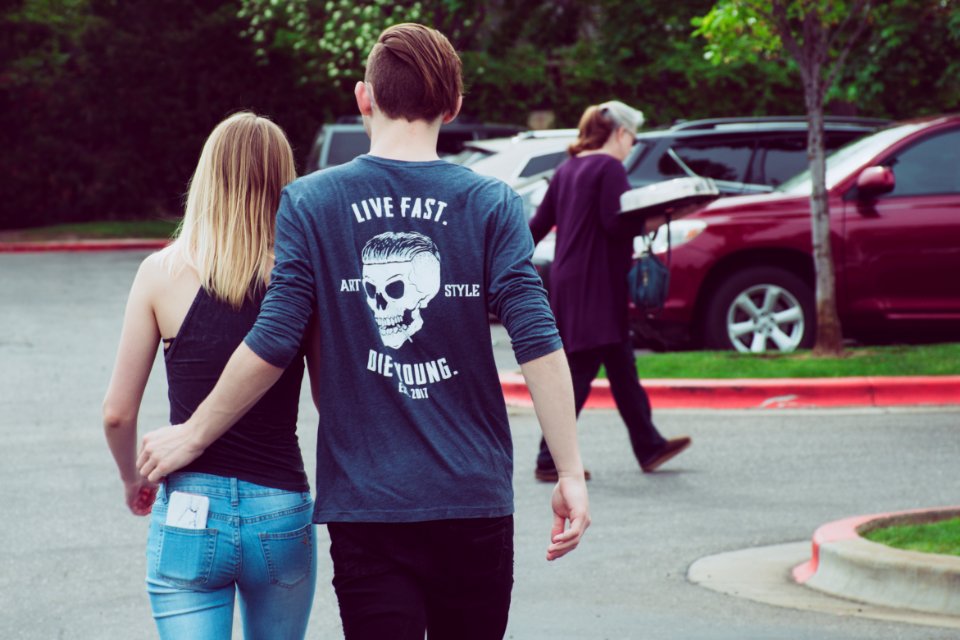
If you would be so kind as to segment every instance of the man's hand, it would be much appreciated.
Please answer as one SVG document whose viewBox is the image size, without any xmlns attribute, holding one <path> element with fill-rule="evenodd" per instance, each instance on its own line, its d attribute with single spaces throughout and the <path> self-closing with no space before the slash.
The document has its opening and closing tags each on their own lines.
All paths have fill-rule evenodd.
<svg viewBox="0 0 960 640">
<path fill-rule="evenodd" d="M 145 434 L 143 438 L 137 462 L 137 466 L 141 476 L 154 483 L 160 482 L 167 475 L 187 465 L 201 455 L 205 449 L 192 438 L 194 430 L 186 425 L 181 424 L 162 428 Z"/>
<path fill-rule="evenodd" d="M 551 543 L 547 549 L 547 560 L 551 561 L 563 556 L 576 548 L 590 523 L 588 496 L 584 476 L 561 476 L 554 490 L 552 497 L 552 507 L 554 514 L 554 521 L 551 533 Z"/>
<path fill-rule="evenodd" d="M 132 513 L 139 516 L 145 516 L 150 514 L 157 492 L 157 485 L 143 478 L 130 482 L 124 482 L 126 504 Z"/>
</svg>

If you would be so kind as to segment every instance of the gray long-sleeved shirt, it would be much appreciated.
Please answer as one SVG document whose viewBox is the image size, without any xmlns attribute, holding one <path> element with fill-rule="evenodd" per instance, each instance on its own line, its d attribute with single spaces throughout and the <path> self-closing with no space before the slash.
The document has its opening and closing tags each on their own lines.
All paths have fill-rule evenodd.
<svg viewBox="0 0 960 640">
<path fill-rule="evenodd" d="M 312 314 L 321 351 L 315 521 L 406 522 L 512 514 L 512 447 L 504 402 L 494 362 L 488 323 L 488 311 L 498 316 L 510 334 L 517 359 L 522 363 L 562 348 L 542 285 L 530 261 L 533 247 L 519 199 L 506 185 L 445 161 L 405 162 L 362 156 L 348 164 L 304 177 L 285 188 L 277 218 L 276 265 L 258 320 L 244 341 L 255 353 L 275 366 L 286 366 L 296 354 Z"/>
</svg>

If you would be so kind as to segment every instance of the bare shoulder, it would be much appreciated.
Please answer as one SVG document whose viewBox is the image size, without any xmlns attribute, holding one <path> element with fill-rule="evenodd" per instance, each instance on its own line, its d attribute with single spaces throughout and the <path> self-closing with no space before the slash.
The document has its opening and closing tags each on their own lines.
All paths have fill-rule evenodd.
<svg viewBox="0 0 960 640">
<path fill-rule="evenodd" d="M 172 251 L 173 247 L 169 246 L 161 250 L 148 255 L 140 264 L 134 284 L 134 288 L 139 289 L 146 293 L 153 293 L 171 285 L 174 279 L 173 275 L 176 257 Z"/>
<path fill-rule="evenodd" d="M 178 299 L 182 295 L 193 295 L 199 285 L 199 278 L 195 271 L 175 249 L 174 244 L 147 256 L 142 262 L 139 268 L 133 288 L 153 300 L 159 300 L 167 298 L 172 295 Z"/>
<path fill-rule="evenodd" d="M 164 263 L 169 260 L 172 254 L 170 245 L 161 250 L 150 254 L 144 258 L 140 265 L 139 270 L 144 273 L 154 275 L 158 274 L 164 270 Z"/>
<path fill-rule="evenodd" d="M 151 309 L 162 337 L 171 337 L 175 336 L 200 287 L 200 280 L 196 272 L 175 249 L 173 245 L 144 258 L 141 264 L 130 297 L 135 295 L 145 302 Z"/>
</svg>

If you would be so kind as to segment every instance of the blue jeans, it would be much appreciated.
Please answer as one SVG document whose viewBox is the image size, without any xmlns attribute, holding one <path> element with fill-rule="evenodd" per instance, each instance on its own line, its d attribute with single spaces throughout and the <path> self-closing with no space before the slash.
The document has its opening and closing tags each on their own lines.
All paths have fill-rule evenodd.
<svg viewBox="0 0 960 640">
<path fill-rule="evenodd" d="M 310 494 L 266 487 L 241 480 L 202 473 L 175 473 L 168 477 L 159 490 L 153 509 L 147 547 L 147 590 L 161 639 L 189 638 L 203 640 L 231 638 L 235 593 L 238 592 L 245 639 L 303 639 L 315 591 L 316 565 L 316 541 L 312 521 L 313 504 Z M 169 493 L 177 491 L 208 496 L 210 500 L 207 529 L 184 529 L 165 525 Z"/>
</svg>

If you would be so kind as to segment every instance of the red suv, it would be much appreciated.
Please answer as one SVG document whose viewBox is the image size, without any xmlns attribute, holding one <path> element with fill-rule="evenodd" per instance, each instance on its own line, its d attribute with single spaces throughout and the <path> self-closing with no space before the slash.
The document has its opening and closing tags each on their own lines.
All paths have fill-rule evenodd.
<svg viewBox="0 0 960 640">
<path fill-rule="evenodd" d="M 960 114 L 898 123 L 851 144 L 827 158 L 827 182 L 838 308 L 845 335 L 852 337 L 882 334 L 889 335 L 920 328 L 960 335 Z M 808 171 L 780 185 L 774 193 L 719 199 L 691 216 L 671 223 L 670 294 L 662 313 L 640 321 L 642 335 L 657 335 L 667 344 L 683 344 L 749 352 L 788 351 L 811 346 L 815 337 L 814 285 L 809 198 L 812 181 Z M 651 249 L 665 260 L 666 231 L 662 228 Z"/>
</svg>

